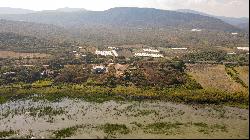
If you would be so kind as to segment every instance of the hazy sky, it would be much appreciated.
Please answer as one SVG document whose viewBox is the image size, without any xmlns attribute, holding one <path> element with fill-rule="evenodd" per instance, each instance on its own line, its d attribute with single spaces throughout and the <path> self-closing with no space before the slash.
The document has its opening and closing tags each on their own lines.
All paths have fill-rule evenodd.
<svg viewBox="0 0 250 140">
<path fill-rule="evenodd" d="M 114 7 L 146 7 L 162 9 L 170 10 L 181 9 L 191 9 L 216 15 L 235 17 L 249 17 L 249 0 L 0 0 L 0 7 L 6 7 L 21 8 L 34 10 L 38 11 L 43 10 L 53 10 L 59 8 L 65 7 L 78 8 L 84 8 L 90 10 L 94 10 L 99 11 L 108 9 Z"/>
</svg>

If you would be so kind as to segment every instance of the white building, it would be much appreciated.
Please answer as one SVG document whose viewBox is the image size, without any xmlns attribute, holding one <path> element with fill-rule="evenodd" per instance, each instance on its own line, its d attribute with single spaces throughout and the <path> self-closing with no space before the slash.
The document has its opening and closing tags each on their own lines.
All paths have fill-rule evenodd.
<svg viewBox="0 0 250 140">
<path fill-rule="evenodd" d="M 249 51 L 249 47 L 237 47 L 237 49 L 242 50 Z"/>
<path fill-rule="evenodd" d="M 107 70 L 107 68 L 101 65 L 99 66 L 93 66 L 92 72 L 93 71 L 95 73 L 100 73 L 98 74 L 102 73 L 105 73 Z"/>
<path fill-rule="evenodd" d="M 190 31 L 195 32 L 199 32 L 203 30 L 199 29 L 193 29 Z"/>
<path fill-rule="evenodd" d="M 172 48 L 170 49 L 177 50 L 186 50 L 188 48 Z"/>
<path fill-rule="evenodd" d="M 231 52 L 229 53 L 226 54 L 233 55 L 237 53 L 234 52 Z"/>
<path fill-rule="evenodd" d="M 114 50 L 112 50 L 112 52 L 116 58 L 118 56 L 117 52 Z"/>
<path fill-rule="evenodd" d="M 108 49 L 112 49 L 113 50 L 118 48 L 115 47 L 108 47 Z"/>
<path fill-rule="evenodd" d="M 99 55 L 108 56 L 108 55 L 113 56 L 113 54 L 116 58 L 118 56 L 117 52 L 115 50 L 107 51 L 97 51 L 96 49 L 95 54 Z"/>
<path fill-rule="evenodd" d="M 235 33 L 230 33 L 233 35 L 237 35 L 239 33 L 233 32 Z"/>
<path fill-rule="evenodd" d="M 135 53 L 135 56 L 150 57 L 163 57 L 163 55 L 161 54 L 157 54 L 143 53 Z"/>
<path fill-rule="evenodd" d="M 112 54 L 113 56 L 112 51 L 100 51 L 96 50 L 95 53 L 95 54 L 100 55 L 106 56 L 111 55 L 112 57 Z"/>
<path fill-rule="evenodd" d="M 148 52 L 155 52 L 155 53 L 159 52 L 159 50 L 147 49 L 143 49 L 143 51 Z"/>
</svg>

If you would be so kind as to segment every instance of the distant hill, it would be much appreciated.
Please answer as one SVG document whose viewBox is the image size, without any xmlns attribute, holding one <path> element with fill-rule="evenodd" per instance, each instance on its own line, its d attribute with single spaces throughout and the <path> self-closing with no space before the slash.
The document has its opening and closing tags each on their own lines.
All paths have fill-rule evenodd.
<svg viewBox="0 0 250 140">
<path fill-rule="evenodd" d="M 153 28 L 172 28 L 187 29 L 198 28 L 210 30 L 227 31 L 239 31 L 239 29 L 233 26 L 213 17 L 205 16 L 196 14 L 179 12 L 174 11 L 162 10 L 151 8 L 147 8 L 121 7 L 119 8 L 112 8 L 108 10 L 104 11 L 87 11 L 65 12 L 56 11 L 54 12 L 40 12 L 22 15 L 1 15 L 0 18 L 12 20 L 21 20 L 31 22 L 43 23 L 50 24 L 67 27 L 73 27 L 86 25 L 91 26 L 97 25 L 98 26 L 123 27 Z"/>
<path fill-rule="evenodd" d="M 26 36 L 13 33 L 0 33 L 0 50 L 7 50 L 23 52 L 45 52 L 50 49 L 58 49 L 60 48 L 60 44 L 53 41 L 48 40 L 35 37 L 31 36 Z"/>
<path fill-rule="evenodd" d="M 57 27 L 59 26 L 45 24 L 28 22 L 20 21 L 13 21 L 0 19 L 0 33 L 3 32 L 9 32 L 21 35 L 30 36 L 49 39 L 58 40 L 66 39 L 68 35 L 68 31 L 61 27 Z"/>
<path fill-rule="evenodd" d="M 80 8 L 72 8 L 67 7 L 63 8 L 59 8 L 54 11 L 65 12 L 71 12 L 84 11 L 88 11 L 86 9 Z"/>
<path fill-rule="evenodd" d="M 25 9 L 17 8 L 2 7 L 0 7 L 0 14 L 22 14 L 35 13 L 35 11 Z"/>
<path fill-rule="evenodd" d="M 240 18 L 231 17 L 219 16 L 212 15 L 197 11 L 188 9 L 180 9 L 176 11 L 179 11 L 177 12 L 189 13 L 198 14 L 200 15 L 214 17 L 220 19 L 223 21 L 227 23 L 235 26 L 245 30 L 248 30 L 247 25 L 249 26 L 249 18 L 244 17 Z"/>
<path fill-rule="evenodd" d="M 238 27 L 244 30 L 249 32 L 249 22 L 247 23 L 242 23 L 237 25 Z"/>
</svg>

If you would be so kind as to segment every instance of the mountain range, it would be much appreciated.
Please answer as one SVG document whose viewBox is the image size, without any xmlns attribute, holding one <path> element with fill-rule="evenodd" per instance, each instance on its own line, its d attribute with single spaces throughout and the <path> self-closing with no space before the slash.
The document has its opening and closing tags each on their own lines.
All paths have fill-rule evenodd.
<svg viewBox="0 0 250 140">
<path fill-rule="evenodd" d="M 214 17 L 220 19 L 225 22 L 227 23 L 235 26 L 245 30 L 248 31 L 249 29 L 249 18 L 245 17 L 238 18 L 232 17 L 218 16 L 212 15 L 197 11 L 188 9 L 178 9 L 177 11 L 179 12 L 190 13 L 202 15 L 207 16 Z"/>
<path fill-rule="evenodd" d="M 172 28 L 187 29 L 198 28 L 210 30 L 229 31 L 240 31 L 239 28 L 225 22 L 220 19 L 210 16 L 203 15 L 195 13 L 164 10 L 162 10 L 151 8 L 122 7 L 121 7 L 116 8 L 112 8 L 108 10 L 102 11 L 89 11 L 84 9 L 64 8 L 55 10 L 34 12 L 22 14 L 1 14 L 0 18 L 10 20 L 31 22 L 47 24 L 51 24 L 64 27 L 89 26 L 98 26 L 121 27 L 125 27 L 148 28 Z M 19 13 L 24 13 L 23 11 Z"/>
</svg>

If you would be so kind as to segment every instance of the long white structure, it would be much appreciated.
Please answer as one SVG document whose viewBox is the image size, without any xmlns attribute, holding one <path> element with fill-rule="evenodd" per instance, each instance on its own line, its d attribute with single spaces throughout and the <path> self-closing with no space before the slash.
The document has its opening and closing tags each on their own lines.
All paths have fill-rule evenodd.
<svg viewBox="0 0 250 140">
<path fill-rule="evenodd" d="M 203 31 L 200 29 L 193 29 L 190 31 L 195 32 L 195 31 L 198 32 Z"/>
<path fill-rule="evenodd" d="M 99 55 L 103 55 L 106 56 L 111 55 L 112 57 L 112 52 L 110 51 L 97 51 L 96 49 L 95 54 Z"/>
<path fill-rule="evenodd" d="M 163 57 L 163 55 L 161 54 L 156 54 L 142 53 L 135 53 L 135 56 L 139 56 L 148 57 Z"/>
<path fill-rule="evenodd" d="M 237 54 L 235 52 L 231 52 L 226 54 L 232 55 L 233 54 Z"/>
<path fill-rule="evenodd" d="M 96 50 L 95 53 L 95 54 L 99 55 L 108 56 L 108 55 L 113 56 L 113 54 L 116 58 L 118 55 L 118 54 L 115 50 L 107 51 L 100 51 Z"/>
<path fill-rule="evenodd" d="M 237 47 L 237 49 L 242 50 L 249 51 L 249 47 Z"/>
<path fill-rule="evenodd" d="M 159 50 L 147 49 L 143 49 L 143 51 L 148 52 L 155 52 L 155 53 L 159 52 Z"/>
<path fill-rule="evenodd" d="M 118 56 L 117 52 L 114 50 L 112 50 L 112 52 L 116 58 Z"/>
<path fill-rule="evenodd" d="M 172 48 L 170 49 L 179 50 L 186 50 L 188 48 Z"/>
</svg>

